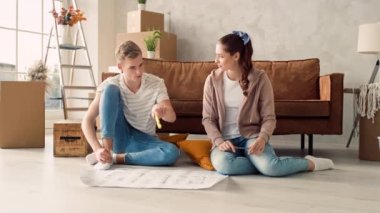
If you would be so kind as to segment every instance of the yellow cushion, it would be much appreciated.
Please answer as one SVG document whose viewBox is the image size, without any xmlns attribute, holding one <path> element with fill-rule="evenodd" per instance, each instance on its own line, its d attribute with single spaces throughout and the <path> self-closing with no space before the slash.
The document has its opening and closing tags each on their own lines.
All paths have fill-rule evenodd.
<svg viewBox="0 0 380 213">
<path fill-rule="evenodd" d="M 186 140 L 186 139 L 188 135 L 189 134 L 178 134 L 174 135 L 164 134 L 158 134 L 159 139 L 165 141 L 172 143 L 178 147 L 179 147 L 178 142 L 181 141 Z"/>
<path fill-rule="evenodd" d="M 186 153 L 194 163 L 198 164 L 201 167 L 207 170 L 214 170 L 214 168 L 212 165 L 211 161 L 210 156 L 212 145 L 210 141 L 208 140 L 186 140 L 178 142 L 180 149 Z"/>
</svg>

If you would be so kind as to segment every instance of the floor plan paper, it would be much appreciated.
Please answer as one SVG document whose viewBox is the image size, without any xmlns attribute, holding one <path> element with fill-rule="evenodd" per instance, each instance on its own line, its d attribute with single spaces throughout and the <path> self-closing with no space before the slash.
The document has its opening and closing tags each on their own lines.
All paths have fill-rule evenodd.
<svg viewBox="0 0 380 213">
<path fill-rule="evenodd" d="M 213 186 L 217 183 L 228 177 L 212 171 L 190 171 L 182 169 L 177 170 L 175 169 L 167 169 L 123 168 L 121 169 L 117 169 L 102 171 L 96 170 L 86 171 L 80 178 L 84 185 L 102 187 L 117 187 L 140 188 L 157 188 L 180 189 L 200 189 L 209 188 Z"/>
</svg>

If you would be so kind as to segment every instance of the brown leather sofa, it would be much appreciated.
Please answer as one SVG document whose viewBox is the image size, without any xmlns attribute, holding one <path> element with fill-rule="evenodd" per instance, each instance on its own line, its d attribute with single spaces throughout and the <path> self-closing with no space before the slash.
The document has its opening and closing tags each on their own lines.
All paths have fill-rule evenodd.
<svg viewBox="0 0 380 213">
<path fill-rule="evenodd" d="M 255 67 L 266 71 L 270 79 L 274 90 L 275 104 L 275 109 L 277 120 L 277 125 L 274 134 L 278 135 L 297 134 L 301 134 L 301 149 L 304 149 L 304 139 L 305 133 L 309 138 L 309 153 L 311 154 L 313 150 L 313 134 L 342 134 L 343 96 L 343 79 L 344 75 L 340 73 L 336 73 L 320 76 L 320 72 L 319 59 L 307 59 L 303 60 L 281 61 L 253 61 Z M 174 133 L 206 134 L 201 123 L 202 115 L 202 108 L 203 86 L 206 78 L 211 71 L 217 67 L 214 62 L 180 62 L 145 59 L 145 72 L 154 74 L 164 79 L 174 108 L 177 114 L 177 120 L 173 123 L 167 123 L 163 122 L 163 127 L 159 132 Z M 116 73 L 102 73 L 102 80 Z"/>
</svg>

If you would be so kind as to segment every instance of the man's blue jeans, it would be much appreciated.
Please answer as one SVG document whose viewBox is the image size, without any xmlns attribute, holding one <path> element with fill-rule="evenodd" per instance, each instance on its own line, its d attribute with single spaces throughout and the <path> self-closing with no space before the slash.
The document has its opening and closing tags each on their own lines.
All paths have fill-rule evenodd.
<svg viewBox="0 0 380 213">
<path fill-rule="evenodd" d="M 173 144 L 160 140 L 156 137 L 142 132 L 136 129 L 129 124 L 126 119 L 123 112 L 123 101 L 122 101 L 119 87 L 115 85 L 110 84 L 104 87 L 100 102 L 100 118 L 102 123 L 101 130 L 102 138 L 111 138 L 113 142 L 113 152 L 118 154 L 125 153 L 125 164 L 153 166 L 171 165 L 175 163 L 178 158 L 180 153 L 178 148 Z"/>
<path fill-rule="evenodd" d="M 308 162 L 305 158 L 291 157 L 278 157 L 275 153 L 271 145 L 267 143 L 262 154 L 258 155 L 247 155 L 249 145 L 254 143 L 256 139 L 247 139 L 243 137 L 238 137 L 230 140 L 237 148 L 236 153 L 230 152 L 225 152 L 221 151 L 216 146 L 212 151 L 211 156 L 211 160 L 214 167 L 219 173 L 227 175 L 240 175 L 261 173 L 263 175 L 276 177 L 280 176 L 284 176 L 308 170 Z"/>
</svg>

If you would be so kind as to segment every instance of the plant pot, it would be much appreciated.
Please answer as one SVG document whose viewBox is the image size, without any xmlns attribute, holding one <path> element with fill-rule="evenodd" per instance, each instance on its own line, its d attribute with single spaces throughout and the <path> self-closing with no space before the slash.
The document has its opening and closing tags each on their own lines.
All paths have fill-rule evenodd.
<svg viewBox="0 0 380 213">
<path fill-rule="evenodd" d="M 75 37 L 77 29 L 76 25 L 72 26 L 66 25 L 59 25 L 60 27 L 60 31 L 61 39 L 60 44 L 69 45 L 75 45 Z"/>
<path fill-rule="evenodd" d="M 145 10 L 145 4 L 138 4 L 138 10 Z"/>
<path fill-rule="evenodd" d="M 147 58 L 152 59 L 156 58 L 155 57 L 155 51 L 147 51 Z"/>
</svg>

